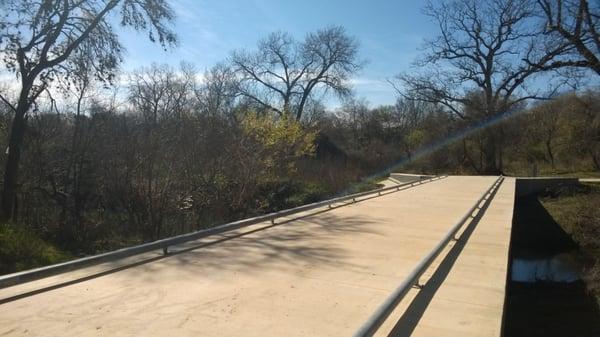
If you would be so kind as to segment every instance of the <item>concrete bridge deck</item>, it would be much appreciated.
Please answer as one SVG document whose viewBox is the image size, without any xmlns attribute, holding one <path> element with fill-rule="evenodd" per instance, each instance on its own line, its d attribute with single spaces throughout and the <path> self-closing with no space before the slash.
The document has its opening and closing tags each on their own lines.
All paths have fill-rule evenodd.
<svg viewBox="0 0 600 337">
<path fill-rule="evenodd" d="M 286 221 L 281 218 L 276 226 L 264 223 L 200 240 L 179 248 L 200 247 L 163 258 L 154 253 L 61 275 L 0 290 L 0 336 L 336 336 L 350 336 L 444 235 L 494 181 L 495 177 L 449 177 L 444 179 L 330 210 L 312 211 L 310 216 Z M 381 335 L 448 336 L 500 336 L 515 185 L 514 179 L 506 178 L 482 218 L 466 228 L 459 240 L 449 245 L 430 268 L 422 282 L 428 282 L 422 290 L 413 289 L 380 330 Z M 84 277 L 134 261 L 146 261 L 120 271 L 78 281 Z M 45 287 L 53 289 L 17 298 Z"/>
</svg>

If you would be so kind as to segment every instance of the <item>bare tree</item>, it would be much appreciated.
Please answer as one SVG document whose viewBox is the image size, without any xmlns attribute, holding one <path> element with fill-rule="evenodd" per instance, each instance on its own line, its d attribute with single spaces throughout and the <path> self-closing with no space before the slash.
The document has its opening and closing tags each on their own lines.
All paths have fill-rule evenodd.
<svg viewBox="0 0 600 337">
<path fill-rule="evenodd" d="M 438 26 L 439 34 L 435 39 L 425 41 L 426 53 L 417 65 L 426 69 L 416 74 L 399 74 L 394 83 L 399 93 L 410 99 L 441 104 L 449 111 L 463 119 L 469 117 L 463 112 L 466 106 L 479 105 L 479 102 L 472 102 L 473 92 L 479 92 L 483 95 L 482 114 L 484 119 L 493 117 L 512 108 L 523 101 L 544 96 L 537 90 L 528 90 L 528 82 L 538 74 L 544 65 L 552 61 L 554 55 L 540 54 L 540 32 L 537 26 L 530 23 L 535 17 L 535 6 L 530 1 L 502 0 L 493 1 L 459 0 L 452 0 L 434 4 L 430 1 L 424 11 Z M 498 137 L 493 130 L 489 130 L 485 148 L 485 172 L 494 173 L 501 171 L 497 150 Z"/>
<path fill-rule="evenodd" d="M 580 152 L 588 156 L 591 160 L 596 171 L 600 171 L 600 101 L 598 92 L 588 91 L 578 96 L 576 100 L 575 111 L 578 116 L 572 118 L 576 131 L 571 134 L 574 145 L 574 150 Z"/>
<path fill-rule="evenodd" d="M 353 146 L 358 149 L 362 146 L 362 130 L 368 119 L 370 110 L 369 104 L 365 99 L 361 99 L 349 98 L 344 103 L 341 109 L 344 119 L 347 121 L 352 134 Z"/>
<path fill-rule="evenodd" d="M 93 171 L 90 164 L 90 148 L 92 144 L 92 131 L 94 127 L 93 119 L 85 115 L 84 110 L 86 101 L 91 99 L 93 88 L 92 68 L 93 60 L 89 59 L 90 52 L 77 52 L 73 63 L 72 90 L 69 94 L 75 98 L 75 109 L 73 117 L 73 123 L 70 148 L 69 147 L 62 183 L 63 188 L 59 190 L 54 189 L 55 200 L 60 204 L 62 209 L 61 214 L 62 219 L 61 223 L 66 224 L 65 219 L 68 211 L 72 216 L 72 225 L 69 231 L 72 235 L 69 239 L 79 242 L 85 241 L 88 230 L 85 225 L 84 214 L 88 203 L 94 194 L 92 181 Z"/>
<path fill-rule="evenodd" d="M 205 114 L 209 116 L 221 116 L 232 110 L 235 102 L 237 83 L 233 69 L 224 63 L 220 63 L 207 70 L 204 74 L 202 85 L 195 90 L 195 95 L 200 106 L 200 110 Z"/>
<path fill-rule="evenodd" d="M 545 155 L 545 160 L 550 163 L 552 169 L 555 169 L 556 161 L 556 148 L 558 147 L 559 135 L 562 119 L 561 121 L 561 116 L 566 116 L 567 114 L 562 100 L 555 100 L 533 107 L 527 115 L 529 119 L 530 130 L 528 130 L 529 141 L 536 141 L 539 143 L 543 144 Z"/>
<path fill-rule="evenodd" d="M 142 117 L 141 123 L 137 127 L 137 155 L 135 159 L 136 174 L 133 186 L 133 192 L 143 206 L 135 210 L 142 221 L 142 225 L 150 226 L 149 234 L 152 239 L 156 239 L 164 235 L 166 214 L 177 207 L 173 204 L 177 198 L 175 192 L 180 155 L 183 151 L 181 144 L 184 144 L 184 125 L 191 109 L 194 80 L 193 67 L 183 64 L 179 72 L 166 65 L 156 65 L 136 71 L 131 77 L 130 96 L 134 114 Z"/>
<path fill-rule="evenodd" d="M 282 32 L 276 32 L 258 43 L 258 52 L 239 51 L 233 52 L 230 60 L 233 67 L 239 76 L 239 93 L 244 96 L 273 111 L 280 115 L 293 115 L 297 121 L 301 119 L 304 110 L 312 95 L 319 89 L 330 90 L 340 96 L 346 96 L 350 93 L 349 78 L 363 66 L 357 59 L 358 45 L 356 40 L 348 35 L 342 27 L 334 26 L 308 34 L 303 42 L 295 41 L 289 34 Z"/>
<path fill-rule="evenodd" d="M 600 76 L 600 5 L 599 1 L 575 0 L 537 0 L 538 5 L 542 8 L 544 18 L 545 34 L 555 41 L 546 51 L 549 55 L 560 55 L 561 58 L 542 66 L 547 70 L 564 67 L 574 67 L 590 69 Z"/>
<path fill-rule="evenodd" d="M 120 44 L 108 17 L 110 12 L 120 11 L 121 25 L 131 27 L 136 30 L 147 30 L 151 41 L 157 41 L 165 47 L 176 42 L 174 33 L 166 26 L 175 16 L 165 0 L 54 0 L 40 1 L 7 0 L 0 3 L 2 14 L 0 18 L 0 47 L 3 51 L 3 61 L 9 71 L 14 72 L 20 80 L 21 87 L 17 101 L 13 104 L 2 96 L 2 100 L 15 112 L 11 128 L 2 195 L 2 217 L 12 218 L 14 201 L 18 179 L 18 172 L 22 145 L 26 127 L 26 116 L 33 103 L 51 84 L 58 77 L 69 77 L 73 68 L 73 55 L 79 52 L 88 52 L 89 59 L 93 61 L 90 65 L 96 78 L 109 82 L 113 79 L 116 69 L 121 61 L 123 48 Z"/>
<path fill-rule="evenodd" d="M 129 95 L 130 101 L 138 112 L 142 114 L 146 123 L 150 125 L 155 125 L 160 121 L 168 120 L 173 118 L 177 120 L 181 118 L 188 108 L 194 83 L 194 71 L 188 66 L 183 64 L 178 73 L 172 68 L 167 65 L 160 65 L 154 64 L 148 68 L 142 68 L 132 73 L 130 77 Z"/>
</svg>

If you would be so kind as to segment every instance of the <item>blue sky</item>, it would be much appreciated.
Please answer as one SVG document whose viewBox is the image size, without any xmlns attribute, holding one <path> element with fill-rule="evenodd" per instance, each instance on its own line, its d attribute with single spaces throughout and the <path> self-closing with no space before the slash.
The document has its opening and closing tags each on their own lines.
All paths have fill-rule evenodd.
<svg viewBox="0 0 600 337">
<path fill-rule="evenodd" d="M 422 39 L 435 34 L 435 28 L 426 16 L 421 13 L 422 1 L 360 0 L 306 0 L 300 1 L 272 0 L 170 0 L 178 19 L 174 26 L 180 41 L 179 46 L 168 53 L 149 42 L 144 36 L 131 32 L 122 32 L 122 42 L 128 49 L 123 70 L 130 70 L 154 63 L 168 63 L 176 66 L 182 61 L 190 62 L 202 71 L 225 59 L 233 49 L 253 48 L 258 40 L 274 31 L 283 30 L 300 39 L 308 32 L 330 25 L 341 25 L 361 42 L 360 57 L 368 62 L 353 82 L 357 96 L 366 98 L 373 105 L 390 104 L 395 101 L 394 92 L 384 79 L 408 68 L 418 55 Z"/>
</svg>

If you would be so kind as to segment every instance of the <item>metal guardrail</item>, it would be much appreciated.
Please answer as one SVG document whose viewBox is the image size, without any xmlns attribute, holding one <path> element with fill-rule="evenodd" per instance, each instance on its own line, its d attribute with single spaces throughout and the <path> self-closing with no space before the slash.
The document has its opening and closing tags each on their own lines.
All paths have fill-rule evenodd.
<svg viewBox="0 0 600 337">
<path fill-rule="evenodd" d="M 479 206 L 483 200 L 492 195 L 493 191 L 501 184 L 504 179 L 501 175 L 483 194 L 462 218 L 455 224 L 438 244 L 424 257 L 404 280 L 359 329 L 354 335 L 354 337 L 369 337 L 373 336 L 413 286 L 421 287 L 419 280 L 422 275 L 436 258 L 453 238 L 462 226 L 472 214 Z"/>
<path fill-rule="evenodd" d="M 358 198 L 374 194 L 380 195 L 384 192 L 398 190 L 404 187 L 410 187 L 445 178 L 447 176 L 438 176 L 431 178 L 402 184 L 330 199 L 268 214 L 232 222 L 210 228 L 126 248 L 48 266 L 16 273 L 0 276 L 0 289 L 32 281 L 70 271 L 156 250 L 162 249 L 165 256 L 168 252 L 168 247 L 199 239 L 204 237 L 234 230 L 262 222 L 269 221 L 273 223 L 279 218 L 301 212 L 306 211 L 325 206 L 331 207 L 332 204 L 351 200 L 355 203 Z"/>
</svg>

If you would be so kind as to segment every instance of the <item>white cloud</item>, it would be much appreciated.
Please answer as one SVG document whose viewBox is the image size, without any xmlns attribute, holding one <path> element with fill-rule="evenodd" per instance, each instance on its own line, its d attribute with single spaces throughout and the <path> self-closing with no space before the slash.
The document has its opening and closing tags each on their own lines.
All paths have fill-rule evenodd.
<svg viewBox="0 0 600 337">
<path fill-rule="evenodd" d="M 377 79 L 365 78 L 354 78 L 350 80 L 350 83 L 355 86 L 368 86 L 366 85 L 372 86 L 370 85 L 379 86 L 386 83 L 385 82 L 385 81 Z"/>
</svg>

